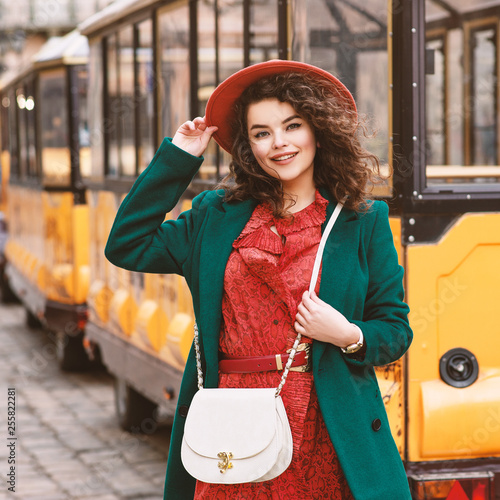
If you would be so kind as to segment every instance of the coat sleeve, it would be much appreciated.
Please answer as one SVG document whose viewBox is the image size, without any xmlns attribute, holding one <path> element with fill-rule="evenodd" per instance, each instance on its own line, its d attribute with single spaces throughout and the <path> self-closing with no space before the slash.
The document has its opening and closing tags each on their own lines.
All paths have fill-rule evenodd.
<svg viewBox="0 0 500 500">
<path fill-rule="evenodd" d="M 351 320 L 360 327 L 363 333 L 366 345 L 365 356 L 345 355 L 345 359 L 350 363 L 361 365 L 371 365 L 378 366 L 387 364 L 397 360 L 404 354 L 411 344 L 413 334 L 408 321 L 408 315 L 409 309 L 404 300 L 403 278 L 404 270 L 399 264 L 388 219 L 388 206 L 383 202 L 375 202 L 373 207 L 376 211 L 373 228 L 366 247 L 366 256 L 369 274 L 368 290 L 365 299 L 363 317 L 361 321 Z"/>
<path fill-rule="evenodd" d="M 117 266 L 128 270 L 141 272 L 182 274 L 182 266 L 189 252 L 197 216 L 204 193 L 194 199 L 191 210 L 182 213 L 177 220 L 164 221 L 165 215 L 173 209 L 201 165 L 203 158 L 195 157 L 173 145 L 167 137 L 161 145 L 147 169 L 138 177 L 131 190 L 121 204 L 110 232 L 105 250 L 105 254 L 108 260 Z"/>
</svg>

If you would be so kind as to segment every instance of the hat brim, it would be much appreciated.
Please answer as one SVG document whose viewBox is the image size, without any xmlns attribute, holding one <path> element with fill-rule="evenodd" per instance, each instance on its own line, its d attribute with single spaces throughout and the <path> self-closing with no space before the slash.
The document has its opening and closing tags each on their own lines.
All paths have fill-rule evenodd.
<svg viewBox="0 0 500 500">
<path fill-rule="evenodd" d="M 225 150 L 230 153 L 232 148 L 232 126 L 235 118 L 234 105 L 243 92 L 247 87 L 261 79 L 275 74 L 291 72 L 305 73 L 330 86 L 332 91 L 345 101 L 346 109 L 357 114 L 356 104 L 352 95 L 344 84 L 330 73 L 318 67 L 301 62 L 284 60 L 271 60 L 247 67 L 235 73 L 222 82 L 212 93 L 207 103 L 205 116 L 208 125 L 219 127 L 213 136 L 216 142 Z"/>
</svg>

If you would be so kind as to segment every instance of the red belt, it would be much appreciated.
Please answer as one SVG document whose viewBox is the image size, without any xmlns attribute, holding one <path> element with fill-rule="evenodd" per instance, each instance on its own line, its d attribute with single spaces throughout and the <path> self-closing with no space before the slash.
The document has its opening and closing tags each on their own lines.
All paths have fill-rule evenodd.
<svg viewBox="0 0 500 500">
<path fill-rule="evenodd" d="M 260 356 L 243 356 L 233 357 L 220 353 L 219 370 L 222 373 L 242 373 L 261 372 L 266 371 L 283 370 L 289 358 L 289 353 L 283 354 Z M 303 343 L 298 346 L 297 351 L 291 366 L 290 371 L 298 371 L 303 372 L 310 371 L 310 353 L 311 343 Z"/>
</svg>

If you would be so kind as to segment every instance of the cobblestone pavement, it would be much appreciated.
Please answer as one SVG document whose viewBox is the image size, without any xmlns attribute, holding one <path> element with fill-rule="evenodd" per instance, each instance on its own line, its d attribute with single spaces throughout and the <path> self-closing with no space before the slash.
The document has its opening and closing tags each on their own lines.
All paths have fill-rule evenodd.
<svg viewBox="0 0 500 500">
<path fill-rule="evenodd" d="M 55 349 L 47 333 L 38 329 L 29 329 L 26 325 L 24 309 L 18 305 L 0 305 L 0 437 L 4 443 L 0 448 L 0 468 L 2 480 L 0 499 L 45 500 L 111 500 L 132 499 L 161 500 L 169 437 L 168 426 L 161 427 L 152 435 L 133 435 L 120 430 L 115 418 L 112 379 L 106 372 L 97 370 L 77 374 L 60 372 L 55 357 Z M 12 400 L 8 398 L 9 387 L 15 389 L 15 439 L 9 435 L 8 415 L 12 416 Z M 14 480 L 16 492 L 9 492 L 10 481 Z M 15 480 L 11 472 L 12 460 L 15 460 Z"/>
</svg>

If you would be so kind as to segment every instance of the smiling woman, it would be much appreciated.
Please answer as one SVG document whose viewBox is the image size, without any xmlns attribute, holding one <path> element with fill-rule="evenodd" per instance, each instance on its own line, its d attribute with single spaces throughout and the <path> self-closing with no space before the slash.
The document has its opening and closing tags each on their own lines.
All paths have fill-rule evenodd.
<svg viewBox="0 0 500 500">
<path fill-rule="evenodd" d="M 391 432 L 373 368 L 401 358 L 413 337 L 407 321 L 408 308 L 403 301 L 402 274 L 383 201 L 368 202 L 367 183 L 379 165 L 376 157 L 362 147 L 358 138 L 360 125 L 352 95 L 340 81 L 320 68 L 293 61 L 270 61 L 245 68 L 226 79 L 212 94 L 207 105 L 206 116 L 182 123 L 171 140 L 166 138 L 148 168 L 141 174 L 119 209 L 107 243 L 106 256 L 116 265 L 139 272 L 174 273 L 184 275 L 192 292 L 199 337 L 197 355 L 204 373 L 204 387 L 232 389 L 277 388 L 291 347 L 307 354 L 298 358 L 280 393 L 293 437 L 293 455 L 289 468 L 273 479 L 260 482 L 241 482 L 222 461 L 224 480 L 205 483 L 207 476 L 190 468 L 197 478 L 190 476 L 180 458 L 187 411 L 197 389 L 197 364 L 192 354 L 186 363 L 171 440 L 164 499 L 248 498 L 315 498 L 332 500 L 410 498 L 406 474 Z M 164 220 L 200 167 L 211 136 L 232 155 L 229 172 L 218 191 L 202 192 L 177 220 Z M 318 286 L 308 291 L 323 228 L 341 200 L 344 206 L 331 233 L 326 240 Z M 221 449 L 218 456 L 234 454 L 235 450 Z"/>
</svg>

